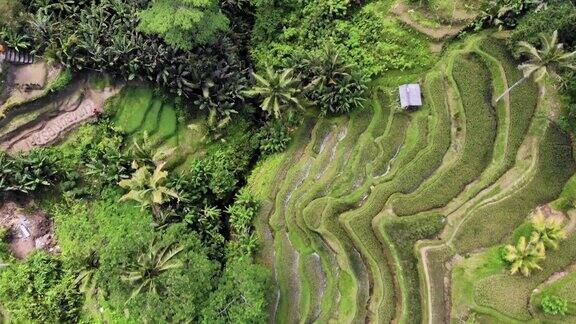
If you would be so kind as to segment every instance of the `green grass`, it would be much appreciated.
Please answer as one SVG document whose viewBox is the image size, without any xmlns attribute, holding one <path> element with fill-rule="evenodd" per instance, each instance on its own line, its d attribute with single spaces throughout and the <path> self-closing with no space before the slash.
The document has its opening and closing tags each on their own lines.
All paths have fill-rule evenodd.
<svg viewBox="0 0 576 324">
<path fill-rule="evenodd" d="M 156 131 L 158 127 L 159 117 L 161 110 L 163 104 L 161 99 L 154 98 L 151 103 L 150 107 L 148 110 L 143 123 L 139 129 L 142 132 L 146 132 L 150 135 Z"/>
<path fill-rule="evenodd" d="M 570 179 L 565 185 L 559 197 L 552 204 L 553 208 L 558 209 L 556 210 L 566 211 L 574 207 L 574 203 L 576 202 L 576 174 L 570 178 Z"/>
<path fill-rule="evenodd" d="M 153 95 L 151 89 L 147 87 L 137 86 L 128 86 L 123 89 L 114 104 L 115 120 L 117 126 L 127 133 L 131 134 L 137 131 L 144 121 L 146 114 L 151 105 Z"/>
<path fill-rule="evenodd" d="M 538 291 L 533 291 L 531 298 L 531 303 L 532 309 L 536 311 L 537 317 L 543 320 L 552 320 L 568 322 L 572 322 L 576 321 L 576 270 L 568 273 L 565 276 L 554 282 L 540 285 Z M 541 307 L 542 296 L 551 295 L 559 297 L 568 300 L 568 311 L 566 315 L 545 315 Z"/>
<path fill-rule="evenodd" d="M 276 172 L 281 166 L 286 154 L 282 152 L 268 157 L 266 159 L 259 161 L 249 177 L 247 183 L 251 193 L 257 199 L 261 201 L 268 199 L 268 194 L 272 189 L 276 176 Z"/>
<path fill-rule="evenodd" d="M 501 247 L 497 246 L 488 249 L 482 253 L 474 254 L 454 265 L 451 276 L 452 294 L 451 298 L 452 302 L 452 314 L 460 314 L 466 312 L 473 302 L 472 297 L 474 293 L 474 280 L 504 273 L 505 269 L 505 264 L 500 257 L 501 253 Z"/>
<path fill-rule="evenodd" d="M 159 117 L 157 130 L 152 137 L 153 141 L 158 142 L 168 141 L 167 140 L 175 135 L 178 127 L 178 123 L 176 113 L 172 104 L 166 104 L 162 106 Z"/>
<path fill-rule="evenodd" d="M 500 259 L 498 246 L 491 248 L 488 253 L 484 252 L 478 256 L 483 262 L 481 267 L 471 267 L 474 264 L 466 261 L 457 266 L 459 270 L 455 272 L 458 276 L 454 277 L 455 284 L 468 286 L 468 290 L 478 311 L 482 312 L 483 309 L 489 309 L 495 312 L 490 315 L 504 319 L 509 318 L 521 321 L 529 321 L 534 319 L 529 308 L 529 302 L 535 289 L 555 272 L 560 271 L 571 265 L 576 257 L 576 237 L 573 236 L 561 243 L 561 247 L 557 250 L 547 250 L 547 258 L 541 264 L 543 271 L 534 271 L 530 277 L 526 277 L 519 275 L 512 276 L 506 272 Z M 461 274 L 468 272 L 467 277 Z M 540 317 L 546 317 L 542 313 Z M 466 298 L 470 298 L 469 294 Z"/>
<path fill-rule="evenodd" d="M 209 147 L 219 144 L 212 143 L 206 137 L 205 116 L 200 114 L 193 120 L 188 122 L 196 126 L 192 129 L 178 119 L 176 109 L 173 103 L 163 101 L 160 97 L 154 96 L 152 90 L 144 86 L 127 86 L 116 96 L 112 99 L 107 107 L 107 112 L 113 115 L 115 124 L 132 138 L 142 137 L 146 132 L 149 136 L 149 145 L 155 149 L 176 148 L 175 152 L 167 161 L 167 168 L 176 170 L 178 172 L 188 172 L 193 161 Z M 233 129 L 235 125 L 230 125 L 229 129 Z"/>
</svg>

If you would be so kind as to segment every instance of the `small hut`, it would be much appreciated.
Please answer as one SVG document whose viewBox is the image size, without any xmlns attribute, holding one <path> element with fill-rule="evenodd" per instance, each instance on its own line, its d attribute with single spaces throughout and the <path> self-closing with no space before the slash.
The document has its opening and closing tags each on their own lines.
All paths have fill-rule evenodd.
<svg viewBox="0 0 576 324">
<path fill-rule="evenodd" d="M 414 109 L 422 106 L 422 98 L 421 89 L 419 84 L 406 84 L 400 86 L 399 89 L 401 107 L 404 109 Z"/>
</svg>

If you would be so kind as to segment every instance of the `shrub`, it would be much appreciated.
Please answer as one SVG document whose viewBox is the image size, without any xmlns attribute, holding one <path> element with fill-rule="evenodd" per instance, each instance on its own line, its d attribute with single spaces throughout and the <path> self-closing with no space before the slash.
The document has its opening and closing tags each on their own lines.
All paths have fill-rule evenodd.
<svg viewBox="0 0 576 324">
<path fill-rule="evenodd" d="M 156 2 L 146 10 L 151 2 L 146 0 L 124 1 L 104 0 L 93 3 L 89 1 L 76 1 L 58 5 L 43 1 L 27 1 L 24 9 L 28 14 L 28 22 L 22 32 L 26 37 L 34 40 L 36 53 L 60 63 L 74 71 L 92 69 L 99 71 L 103 70 L 129 80 L 139 78 L 152 82 L 171 93 L 189 98 L 201 97 L 205 84 L 212 83 L 218 87 L 232 89 L 239 74 L 246 74 L 246 64 L 239 56 L 243 42 L 237 39 L 234 33 L 215 33 L 226 28 L 227 18 L 220 10 L 216 1 L 181 1 L 173 5 L 181 5 L 178 11 L 168 1 Z M 213 36 L 217 43 L 197 47 L 197 43 L 203 43 Z M 168 15 L 173 18 L 175 12 L 180 19 L 161 20 Z M 238 23 L 239 35 L 246 26 Z M 153 34 L 149 35 L 141 32 L 139 26 Z M 234 100 L 233 105 L 239 104 L 242 100 Z M 200 36 L 189 38 L 190 34 Z M 182 50 L 178 47 L 184 47 L 190 50 Z"/>
<path fill-rule="evenodd" d="M 106 294 L 106 300 L 99 305 L 118 318 L 119 322 L 141 321 L 164 322 L 171 320 L 178 322 L 197 318 L 204 304 L 205 298 L 214 288 L 214 280 L 219 274 L 220 265 L 207 257 L 205 245 L 197 234 L 187 228 L 186 224 L 180 223 L 158 228 L 151 227 L 152 216 L 134 205 L 117 203 L 121 193 L 115 188 L 104 190 L 98 200 L 71 199 L 66 202 L 49 204 L 48 209 L 54 216 L 56 232 L 66 265 L 77 272 L 86 267 L 86 261 L 93 253 L 98 259 L 98 264 L 94 270 L 92 285 Z M 154 239 L 160 244 L 166 246 L 175 241 L 184 250 L 178 255 L 183 264 L 182 268 L 172 269 L 158 278 L 157 285 L 162 288 L 155 292 L 144 291 L 127 302 L 133 290 L 132 286 L 122 280 L 123 269 L 137 260 L 139 254 L 148 243 Z"/>
<path fill-rule="evenodd" d="M 225 272 L 218 284 L 218 288 L 207 297 L 207 305 L 202 312 L 202 319 L 201 323 L 263 323 L 267 322 L 268 312 L 267 308 L 269 301 L 266 297 L 269 293 L 268 289 L 269 285 L 269 272 L 265 267 L 258 265 L 251 264 L 242 260 L 238 260 L 227 264 Z"/>
<path fill-rule="evenodd" d="M 78 318 L 82 304 L 81 294 L 74 288 L 73 282 L 74 277 L 65 271 L 61 260 L 42 251 L 38 251 L 29 256 L 24 262 L 14 263 L 0 273 L 0 299 L 10 318 L 15 322 L 28 322 L 32 320 L 47 323 L 76 322 Z"/>
<path fill-rule="evenodd" d="M 8 259 L 10 255 L 8 241 L 10 234 L 10 232 L 8 228 L 0 227 L 0 265 Z"/>
<path fill-rule="evenodd" d="M 566 315 L 568 308 L 568 301 L 565 299 L 557 296 L 551 295 L 544 295 L 541 301 L 541 307 L 545 314 L 552 315 Z"/>
<path fill-rule="evenodd" d="M 283 121 L 273 120 L 269 120 L 263 127 L 259 132 L 258 136 L 259 138 L 259 144 L 260 150 L 263 155 L 271 155 L 275 153 L 284 151 L 286 149 L 292 138 L 289 130 L 287 125 Z"/>
<path fill-rule="evenodd" d="M 28 22 L 21 1 L 17 0 L 0 0 L 0 12 L 2 12 L 2 18 L 0 21 L 0 38 L 10 47 L 18 50 L 28 48 L 30 45 L 30 39 L 21 32 L 23 28 Z"/>
<path fill-rule="evenodd" d="M 254 154 L 258 147 L 258 138 L 248 129 L 249 125 L 240 121 L 235 125 L 230 126 L 226 133 L 228 141 L 210 146 L 204 156 L 195 159 L 192 163 L 190 168 L 186 170 L 184 174 L 171 178 L 174 183 L 169 186 L 175 188 L 179 193 L 180 198 L 193 209 L 199 206 L 225 206 L 227 201 L 231 200 L 234 194 L 239 188 L 251 165 Z"/>
<path fill-rule="evenodd" d="M 122 149 L 125 139 L 124 135 L 116 130 L 109 119 L 104 119 L 96 124 L 90 124 L 82 126 L 62 144 L 51 148 L 45 149 L 47 153 L 54 162 L 58 170 L 62 170 L 62 181 L 59 185 L 61 191 L 68 196 L 86 196 L 92 194 L 98 194 L 103 187 L 112 184 L 116 185 L 119 181 L 128 177 L 130 173 L 130 166 L 131 160 Z"/>
<path fill-rule="evenodd" d="M 69 85 L 72 80 L 72 72 L 70 69 L 66 69 L 61 73 L 60 73 L 56 79 L 51 82 L 48 86 L 49 91 L 52 92 L 57 92 L 63 89 L 68 85 Z"/>
<path fill-rule="evenodd" d="M 31 151 L 28 155 L 17 155 L 13 158 L 4 152 L 0 152 L 0 192 L 15 192 L 28 194 L 53 185 L 59 173 L 54 159 L 46 153 L 48 151 L 41 149 Z"/>
<path fill-rule="evenodd" d="M 227 29 L 228 25 L 228 20 L 218 7 L 218 2 L 214 0 L 205 1 L 169 0 L 153 1 L 149 8 L 139 13 L 140 21 L 138 28 L 144 32 L 150 34 L 157 34 L 161 37 L 169 44 L 178 48 L 186 50 L 190 50 L 194 44 L 204 44 L 214 40 L 216 34 Z"/>
<path fill-rule="evenodd" d="M 517 25 L 519 20 L 527 13 L 541 8 L 537 1 L 527 0 L 497 0 L 493 1 L 488 1 L 484 2 L 480 11 L 481 13 L 471 25 L 476 31 L 484 27 L 492 27 L 496 26 L 509 28 L 513 28 Z"/>
<path fill-rule="evenodd" d="M 242 258 L 246 257 L 250 258 L 258 246 L 256 237 L 252 225 L 255 217 L 259 209 L 259 204 L 249 192 L 248 190 L 242 190 L 236 195 L 234 203 L 227 208 L 226 211 L 229 216 L 229 222 L 231 230 L 231 239 L 228 245 L 227 255 L 228 259 Z"/>
<path fill-rule="evenodd" d="M 22 3 L 18 0 L 0 0 L 0 10 L 3 14 L 3 18 L 0 22 L 0 29 L 6 28 L 8 27 L 12 27 L 20 22 L 18 18 L 19 14 L 22 10 Z"/>
<path fill-rule="evenodd" d="M 293 56 L 305 57 L 307 53 L 321 47 L 327 42 L 332 42 L 340 52 L 345 64 L 357 64 L 359 73 L 367 77 L 373 77 L 390 70 L 420 69 L 429 65 L 432 61 L 425 39 L 416 33 L 404 28 L 396 21 L 386 16 L 377 2 L 370 3 L 358 9 L 354 8 L 352 2 L 332 1 L 308 1 L 304 3 L 294 1 L 264 5 L 257 8 L 255 25 L 252 35 L 253 46 L 250 53 L 260 68 L 269 65 L 276 67 L 289 67 Z M 329 13 L 329 7 L 342 8 L 342 3 L 347 6 L 346 10 L 340 9 Z"/>
</svg>

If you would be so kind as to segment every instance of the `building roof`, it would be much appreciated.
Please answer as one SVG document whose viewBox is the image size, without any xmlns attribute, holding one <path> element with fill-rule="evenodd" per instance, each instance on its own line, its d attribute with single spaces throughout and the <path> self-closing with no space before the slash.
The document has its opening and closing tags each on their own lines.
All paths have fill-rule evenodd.
<svg viewBox="0 0 576 324">
<path fill-rule="evenodd" d="M 422 106 L 422 102 L 421 89 L 419 84 L 407 84 L 405 85 L 401 85 L 399 88 L 401 107 L 404 108 L 418 106 Z"/>
</svg>

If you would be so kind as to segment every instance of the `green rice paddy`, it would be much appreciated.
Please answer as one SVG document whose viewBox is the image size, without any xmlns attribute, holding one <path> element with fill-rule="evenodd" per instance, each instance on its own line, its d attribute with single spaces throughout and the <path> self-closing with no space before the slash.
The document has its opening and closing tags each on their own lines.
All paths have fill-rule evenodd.
<svg viewBox="0 0 576 324">
<path fill-rule="evenodd" d="M 398 321 L 404 323 L 455 321 L 476 318 L 491 321 L 530 321 L 542 318 L 542 313 L 531 312 L 528 305 L 539 302 L 530 292 L 555 271 L 565 268 L 574 257 L 571 237 L 546 264 L 548 269 L 531 278 L 509 276 L 498 256 L 499 248 L 527 218 L 535 207 L 555 200 L 576 168 L 567 137 L 545 119 L 533 117 L 547 107 L 547 98 L 539 97 L 538 86 L 528 81 L 496 105 L 493 99 L 520 77 L 513 60 L 500 41 L 489 37 L 475 37 L 464 46 L 454 48 L 423 79 L 424 106 L 414 112 L 396 109 L 396 90 L 376 87 L 366 108 L 347 117 L 308 117 L 288 150 L 260 163 L 247 185 L 263 201 L 264 207 L 257 223 L 263 243 L 260 259 L 273 269 L 275 290 L 271 295 L 273 320 L 282 323 L 336 322 L 343 323 Z M 513 302 L 505 302 L 508 293 L 518 298 Z"/>
</svg>

